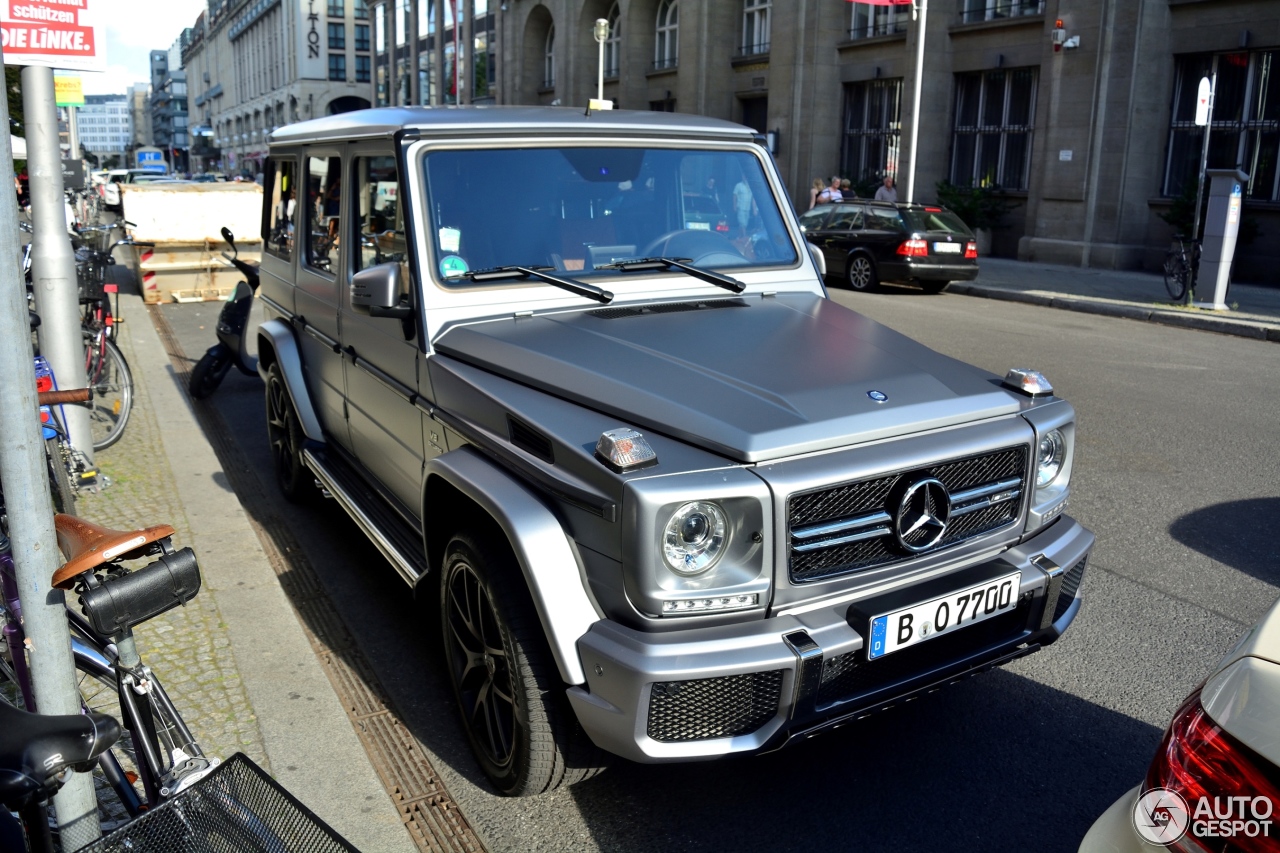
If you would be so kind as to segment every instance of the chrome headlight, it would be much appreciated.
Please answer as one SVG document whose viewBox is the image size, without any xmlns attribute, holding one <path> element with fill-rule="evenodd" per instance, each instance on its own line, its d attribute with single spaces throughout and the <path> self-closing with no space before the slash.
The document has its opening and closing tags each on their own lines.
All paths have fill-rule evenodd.
<svg viewBox="0 0 1280 853">
<path fill-rule="evenodd" d="M 725 549 L 728 539 L 728 525 L 724 511 L 716 503 L 705 501 L 696 501 L 683 504 L 670 518 L 665 527 L 662 540 L 663 558 L 668 568 L 681 576 L 694 576 L 709 570 L 719 560 Z"/>
<path fill-rule="evenodd" d="M 1066 454 L 1066 441 L 1061 430 L 1057 429 L 1052 429 L 1040 436 L 1038 444 L 1036 466 L 1036 485 L 1038 489 L 1049 485 L 1056 479 L 1062 470 Z"/>
</svg>

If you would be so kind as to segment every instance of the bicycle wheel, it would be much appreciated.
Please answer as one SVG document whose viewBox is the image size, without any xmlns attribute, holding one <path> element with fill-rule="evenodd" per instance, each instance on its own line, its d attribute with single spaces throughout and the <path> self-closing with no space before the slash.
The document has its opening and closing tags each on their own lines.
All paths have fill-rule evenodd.
<svg viewBox="0 0 1280 853">
<path fill-rule="evenodd" d="M 1190 275 L 1190 271 L 1185 258 L 1180 252 L 1171 252 L 1167 253 L 1163 269 L 1165 286 L 1172 300 L 1176 302 L 1182 300 L 1185 296 Z"/>
<path fill-rule="evenodd" d="M 75 515 L 75 494 L 71 484 L 67 466 L 68 461 L 63 454 L 61 442 L 56 438 L 46 439 L 46 458 L 49 474 L 51 495 L 55 512 L 71 515 Z"/>
<path fill-rule="evenodd" d="M 91 422 L 94 450 L 98 451 L 108 448 L 119 440 L 127 424 L 133 401 L 133 384 L 130 370 L 118 347 L 111 340 L 102 340 L 100 349 L 96 336 L 86 332 L 88 382 L 93 391 Z"/>
</svg>

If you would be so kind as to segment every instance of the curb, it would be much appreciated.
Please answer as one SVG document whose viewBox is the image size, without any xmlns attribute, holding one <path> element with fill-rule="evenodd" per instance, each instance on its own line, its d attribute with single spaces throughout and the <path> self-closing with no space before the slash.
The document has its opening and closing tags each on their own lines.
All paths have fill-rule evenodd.
<svg viewBox="0 0 1280 853">
<path fill-rule="evenodd" d="M 953 283 L 947 289 L 948 293 L 1015 302 L 1078 312 L 1116 317 L 1253 339 L 1280 343 L 1280 322 L 1274 325 L 1184 312 L 1110 300 L 1072 296 L 1042 291 L 1023 291 L 963 283 Z"/>
</svg>

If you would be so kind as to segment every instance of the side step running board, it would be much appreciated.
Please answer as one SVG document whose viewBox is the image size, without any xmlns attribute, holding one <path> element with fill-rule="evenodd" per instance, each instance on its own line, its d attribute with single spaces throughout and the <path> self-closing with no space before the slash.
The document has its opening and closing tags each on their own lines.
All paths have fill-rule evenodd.
<svg viewBox="0 0 1280 853">
<path fill-rule="evenodd" d="M 305 448 L 302 454 L 304 463 L 314 474 L 323 488 L 338 502 L 409 585 L 413 586 L 427 570 L 421 539 L 388 507 L 360 481 L 358 476 L 339 460 L 335 460 L 321 449 Z"/>
</svg>

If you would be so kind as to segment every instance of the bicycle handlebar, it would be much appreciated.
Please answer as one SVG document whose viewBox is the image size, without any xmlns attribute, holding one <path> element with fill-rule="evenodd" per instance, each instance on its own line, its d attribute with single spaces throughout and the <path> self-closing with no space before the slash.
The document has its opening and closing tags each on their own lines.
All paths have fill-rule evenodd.
<svg viewBox="0 0 1280 853">
<path fill-rule="evenodd" d="M 88 402 L 91 398 L 91 391 L 87 388 L 77 389 L 57 390 L 38 392 L 40 406 Z"/>
</svg>

